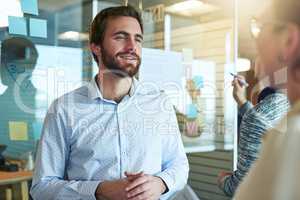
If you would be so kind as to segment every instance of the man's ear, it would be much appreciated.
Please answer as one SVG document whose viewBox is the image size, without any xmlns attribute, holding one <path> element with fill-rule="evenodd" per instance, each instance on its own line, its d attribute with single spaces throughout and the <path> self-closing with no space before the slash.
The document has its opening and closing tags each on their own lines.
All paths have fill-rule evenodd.
<svg viewBox="0 0 300 200">
<path fill-rule="evenodd" d="M 101 50 L 100 46 L 95 44 L 96 43 L 91 43 L 90 45 L 90 49 L 94 55 L 95 54 L 98 58 L 101 54 Z"/>
<path fill-rule="evenodd" d="M 300 30 L 296 25 L 292 24 L 287 24 L 287 27 L 283 34 L 282 47 L 282 56 L 285 62 L 289 65 L 295 62 L 295 58 L 298 58 L 300 43 Z"/>
</svg>

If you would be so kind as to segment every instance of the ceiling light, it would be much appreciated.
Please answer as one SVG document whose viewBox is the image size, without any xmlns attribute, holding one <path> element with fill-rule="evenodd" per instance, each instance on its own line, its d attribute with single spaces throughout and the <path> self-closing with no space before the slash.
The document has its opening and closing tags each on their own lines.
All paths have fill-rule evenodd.
<svg viewBox="0 0 300 200">
<path fill-rule="evenodd" d="M 188 0 L 178 3 L 175 4 L 169 7 L 169 10 L 172 10 L 174 12 L 181 12 L 179 11 L 194 9 L 196 7 L 201 7 L 205 4 L 203 2 L 196 0 Z"/>
<path fill-rule="evenodd" d="M 249 59 L 245 58 L 239 58 L 237 59 L 237 63 L 236 67 L 237 65 L 236 71 L 239 72 L 249 71 L 251 68 L 251 61 Z"/>
<path fill-rule="evenodd" d="M 21 5 L 19 0 L 7 0 L 9 1 L 2 2 L 0 8 L 0 27 L 7 27 L 8 25 L 8 16 L 10 16 L 23 17 L 23 13 L 21 9 Z"/>
<path fill-rule="evenodd" d="M 187 16 L 191 16 L 203 14 L 211 12 L 217 10 L 217 7 L 214 6 L 203 2 L 198 0 L 185 0 L 185 1 L 174 4 L 165 8 L 165 10 L 166 12 L 175 14 Z"/>
<path fill-rule="evenodd" d="M 69 31 L 59 34 L 58 38 L 62 40 L 78 41 L 87 41 L 88 39 L 88 34 L 86 33 L 82 33 L 74 31 Z"/>
<path fill-rule="evenodd" d="M 250 29 L 251 33 L 254 38 L 257 38 L 259 34 L 261 31 L 261 29 L 259 25 L 258 24 L 256 19 L 251 19 Z"/>
</svg>

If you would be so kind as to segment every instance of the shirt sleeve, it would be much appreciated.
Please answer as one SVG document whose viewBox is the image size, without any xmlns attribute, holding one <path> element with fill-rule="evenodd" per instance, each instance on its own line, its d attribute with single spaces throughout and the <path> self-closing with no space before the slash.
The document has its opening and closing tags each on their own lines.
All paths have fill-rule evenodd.
<svg viewBox="0 0 300 200">
<path fill-rule="evenodd" d="M 248 173 L 248 172 L 252 165 L 256 160 L 261 149 L 262 137 L 267 131 L 274 127 L 287 112 L 289 108 L 289 104 L 286 96 L 280 93 L 276 93 L 267 97 L 258 104 L 254 108 L 247 112 L 243 118 L 240 131 L 240 139 L 238 145 L 238 155 L 237 170 L 233 172 L 233 174 L 225 179 L 223 191 L 229 196 L 232 196 L 240 183 Z"/>
<path fill-rule="evenodd" d="M 168 108 L 172 111 L 169 114 L 169 121 L 166 123 L 170 126 L 167 133 L 162 134 L 162 153 L 163 151 L 162 160 L 162 171 L 156 175 L 162 179 L 165 183 L 167 187 L 167 190 L 161 198 L 165 198 L 169 197 L 176 192 L 183 189 L 187 182 L 188 177 L 189 167 L 187 158 L 181 138 L 181 135 L 178 126 L 175 112 L 172 106 Z"/>
<path fill-rule="evenodd" d="M 69 181 L 66 177 L 65 169 L 67 165 L 70 150 L 68 142 L 70 133 L 67 128 L 67 122 L 66 118 L 61 110 L 57 109 L 57 104 L 53 103 L 48 112 L 45 119 L 42 134 L 37 153 L 35 170 L 31 189 L 30 193 L 35 200 L 51 200 L 58 199 L 75 200 L 80 199 L 95 200 L 95 192 L 99 182 L 97 181 L 79 181 L 75 180 Z"/>
</svg>

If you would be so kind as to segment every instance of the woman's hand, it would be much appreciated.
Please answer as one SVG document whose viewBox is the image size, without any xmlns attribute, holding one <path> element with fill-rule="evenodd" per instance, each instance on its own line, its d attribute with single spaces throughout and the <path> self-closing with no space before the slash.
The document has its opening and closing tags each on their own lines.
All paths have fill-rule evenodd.
<svg viewBox="0 0 300 200">
<path fill-rule="evenodd" d="M 244 86 L 243 85 L 239 80 L 240 79 L 244 80 L 246 79 L 242 76 L 238 75 L 237 78 L 236 76 L 232 82 L 233 90 L 233 96 L 239 107 L 240 107 L 247 102 L 246 96 L 245 95 L 246 91 L 246 87 Z"/>
</svg>

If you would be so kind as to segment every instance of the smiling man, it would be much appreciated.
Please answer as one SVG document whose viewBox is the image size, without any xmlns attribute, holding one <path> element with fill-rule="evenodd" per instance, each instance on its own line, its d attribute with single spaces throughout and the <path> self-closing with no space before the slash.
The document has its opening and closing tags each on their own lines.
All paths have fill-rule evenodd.
<svg viewBox="0 0 300 200">
<path fill-rule="evenodd" d="M 142 20 L 138 12 L 132 7 L 121 6 L 104 9 L 96 16 L 91 25 L 90 34 L 90 47 L 99 68 L 97 76 L 88 84 L 57 99 L 51 106 L 45 119 L 42 136 L 37 153 L 36 166 L 31 192 L 34 199 L 85 199 L 136 200 L 141 199 L 150 200 L 167 199 L 186 184 L 189 168 L 179 132 L 175 113 L 165 94 L 148 83 L 144 84 L 136 80 L 133 76 L 138 72 L 141 61 L 141 55 L 143 36 Z"/>
</svg>

